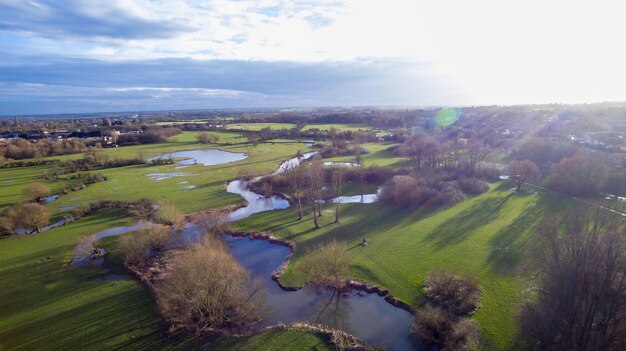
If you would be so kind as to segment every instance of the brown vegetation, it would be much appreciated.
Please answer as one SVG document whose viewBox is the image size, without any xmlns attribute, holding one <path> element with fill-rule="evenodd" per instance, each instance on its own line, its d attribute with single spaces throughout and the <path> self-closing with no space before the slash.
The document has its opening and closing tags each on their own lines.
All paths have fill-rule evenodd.
<svg viewBox="0 0 626 351">
<path fill-rule="evenodd" d="M 251 326 L 260 319 L 262 290 L 258 284 L 253 284 L 246 270 L 240 266 L 219 240 L 211 239 L 205 242 L 192 245 L 176 254 L 169 263 L 170 269 L 166 276 L 155 285 L 155 292 L 161 313 L 169 322 L 172 330 L 185 330 L 198 335 L 213 332 L 223 332 L 231 334 L 243 334 L 249 332 Z"/>
<path fill-rule="evenodd" d="M 426 295 L 451 312 L 458 315 L 468 315 L 473 313 L 478 309 L 481 295 L 477 280 L 471 277 L 448 273 L 440 272 L 431 272 L 424 283 L 424 288 Z"/>
<path fill-rule="evenodd" d="M 50 188 L 43 184 L 39 182 L 34 182 L 36 183 L 32 183 L 25 188 L 23 192 L 30 199 L 38 203 L 42 202 L 44 198 L 50 196 L 51 192 Z"/>
<path fill-rule="evenodd" d="M 149 258 L 157 254 L 165 248 L 171 233 L 171 229 L 167 226 L 150 223 L 143 223 L 138 229 L 122 236 L 119 241 L 118 246 L 123 255 L 127 265 L 138 266 L 144 266 Z"/>
<path fill-rule="evenodd" d="M 473 350 L 477 349 L 478 343 L 479 327 L 475 321 L 467 318 L 458 318 L 450 315 L 440 308 L 426 306 L 416 312 L 414 321 L 411 326 L 411 333 L 422 346 L 426 350 L 456 351 Z"/>
<path fill-rule="evenodd" d="M 526 349 L 546 350 L 626 350 L 626 242 L 622 219 L 607 211 L 582 208 L 573 210 L 564 216 L 549 216 L 542 222 L 533 238 L 536 245 L 536 266 L 541 272 L 537 293 L 536 302 L 528 303 L 522 308 L 520 341 Z"/>
</svg>

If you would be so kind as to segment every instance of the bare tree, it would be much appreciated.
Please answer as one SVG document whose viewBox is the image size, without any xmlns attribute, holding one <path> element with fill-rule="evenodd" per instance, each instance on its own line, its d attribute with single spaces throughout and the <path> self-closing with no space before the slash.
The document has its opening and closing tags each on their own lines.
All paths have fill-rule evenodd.
<svg viewBox="0 0 626 351">
<path fill-rule="evenodd" d="M 537 266 L 541 271 L 536 302 L 527 304 L 522 308 L 520 341 L 529 349 L 548 350 L 626 350 L 626 241 L 624 235 L 622 219 L 607 211 L 582 208 L 573 210 L 565 216 L 549 216 L 541 223 L 533 241 L 537 244 Z"/>
<path fill-rule="evenodd" d="M 39 182 L 35 182 L 26 187 L 23 192 L 28 198 L 32 199 L 37 203 L 42 202 L 43 198 L 50 196 L 51 192 L 50 188 L 43 184 Z"/>
<path fill-rule="evenodd" d="M 312 205 L 313 211 L 313 217 L 315 228 L 319 228 L 318 217 L 322 216 L 321 205 L 321 193 L 324 181 L 323 164 L 320 157 L 315 157 L 307 169 L 307 184 L 306 193 L 308 198 Z"/>
<path fill-rule="evenodd" d="M 200 144 L 205 144 L 209 143 L 209 134 L 206 132 L 201 132 L 197 134 L 197 139 Z"/>
<path fill-rule="evenodd" d="M 538 179 L 541 175 L 539 168 L 533 161 L 529 160 L 514 160 L 508 165 L 507 171 L 511 180 L 515 182 L 517 186 L 516 190 L 519 191 L 523 183 L 529 182 Z"/>
<path fill-rule="evenodd" d="M 22 228 L 30 232 L 41 232 L 41 228 L 49 223 L 51 216 L 46 207 L 38 203 L 24 203 L 12 206 L 10 213 L 11 213 L 13 223 L 16 228 Z"/>
<path fill-rule="evenodd" d="M 343 288 L 347 279 L 349 278 L 349 271 L 351 259 L 347 254 L 348 248 L 345 243 L 340 243 L 333 239 L 332 241 L 315 247 L 301 262 L 300 267 L 301 271 L 305 274 L 312 283 L 326 286 L 334 288 L 338 290 Z"/>
<path fill-rule="evenodd" d="M 336 167 L 332 173 L 332 188 L 335 199 L 336 197 L 335 216 L 335 223 L 340 223 L 340 204 L 339 197 L 341 196 L 344 174 L 344 170 L 340 167 Z"/>
<path fill-rule="evenodd" d="M 209 242 L 192 245 L 175 255 L 171 262 L 171 271 L 155 287 L 156 296 L 162 314 L 170 323 L 173 330 L 187 330 L 197 335 L 214 332 L 246 333 L 254 323 L 260 319 L 263 291 L 259 283 L 253 283 L 247 271 L 236 261 L 219 240 L 209 238 Z"/>
<path fill-rule="evenodd" d="M 305 186 L 305 182 L 304 167 L 297 165 L 289 166 L 284 173 L 291 189 L 291 192 L 297 207 L 298 220 L 301 220 L 303 216 L 302 199 L 304 191 Z"/>
</svg>

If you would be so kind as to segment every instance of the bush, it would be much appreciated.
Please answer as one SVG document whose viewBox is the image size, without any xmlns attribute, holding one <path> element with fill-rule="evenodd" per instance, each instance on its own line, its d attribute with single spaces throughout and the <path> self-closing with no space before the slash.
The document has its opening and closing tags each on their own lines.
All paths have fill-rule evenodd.
<svg viewBox="0 0 626 351">
<path fill-rule="evenodd" d="M 478 343 L 478 327 L 475 321 L 464 318 L 459 319 L 449 315 L 441 309 L 435 307 L 427 306 L 417 311 L 410 328 L 411 333 L 422 346 L 427 350 L 457 351 L 458 350 L 476 350 Z"/>
<path fill-rule="evenodd" d="M 143 266 L 148 259 L 164 249 L 167 244 L 171 231 L 169 227 L 161 225 L 149 223 L 144 223 L 136 230 L 122 236 L 117 245 L 124 256 L 126 264 L 134 266 Z"/>
<path fill-rule="evenodd" d="M 245 333 L 260 317 L 262 296 L 260 286 L 251 282 L 248 272 L 233 258 L 220 241 L 214 239 L 206 242 L 192 245 L 175 255 L 170 262 L 171 271 L 155 287 L 155 292 L 161 313 L 170 324 L 172 330 L 186 330 L 197 335 L 213 332 L 222 332 Z"/>
<path fill-rule="evenodd" d="M 470 177 L 460 177 L 457 181 L 458 186 L 464 193 L 469 194 L 480 194 L 489 191 L 489 183 L 476 178 Z"/>
<path fill-rule="evenodd" d="M 167 202 L 161 202 L 160 205 L 154 214 L 154 220 L 162 224 L 169 225 L 173 226 L 177 228 L 181 228 L 184 224 L 184 215 L 173 205 Z"/>
<path fill-rule="evenodd" d="M 468 277 L 464 277 L 454 274 L 439 272 L 432 272 L 427 278 L 424 285 L 424 289 L 427 295 L 446 308 L 451 312 L 460 315 L 468 315 L 473 313 L 478 309 L 481 295 L 478 283 L 475 279 Z"/>
</svg>

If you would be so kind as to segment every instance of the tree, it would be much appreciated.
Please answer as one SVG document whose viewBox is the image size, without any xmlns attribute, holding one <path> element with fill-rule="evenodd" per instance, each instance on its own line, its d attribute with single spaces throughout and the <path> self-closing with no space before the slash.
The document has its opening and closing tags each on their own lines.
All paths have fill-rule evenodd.
<svg viewBox="0 0 626 351">
<path fill-rule="evenodd" d="M 331 180 L 333 193 L 336 199 L 335 216 L 335 223 L 339 223 L 340 211 L 340 204 L 339 197 L 341 196 L 343 181 L 344 174 L 344 170 L 340 167 L 336 167 L 332 172 Z"/>
<path fill-rule="evenodd" d="M 608 167 L 605 160 L 598 155 L 586 154 L 580 153 L 570 157 L 566 157 L 551 167 L 551 172 L 545 181 L 547 186 L 557 191 L 571 195 L 592 195 L 598 192 L 604 185 L 608 176 Z"/>
<path fill-rule="evenodd" d="M 543 221 L 534 235 L 533 240 L 537 247 L 534 262 L 540 271 L 536 302 L 528 303 L 522 308 L 520 341 L 529 349 L 548 350 L 626 350 L 626 241 L 621 219 L 610 212 L 600 209 L 579 208 L 572 210 L 564 216 L 550 216 Z"/>
<path fill-rule="evenodd" d="M 306 193 L 308 198 L 312 205 L 313 211 L 313 217 L 315 228 L 319 228 L 318 217 L 322 215 L 320 200 L 321 200 L 321 193 L 324 181 L 323 164 L 320 157 L 315 156 L 307 170 L 307 184 Z"/>
<path fill-rule="evenodd" d="M 30 185 L 24 189 L 24 193 L 28 198 L 32 199 L 37 203 L 42 202 L 43 198 L 50 196 L 51 192 L 50 188 L 40 182 L 30 183 Z"/>
<path fill-rule="evenodd" d="M 349 269 L 351 260 L 348 254 L 348 246 L 344 243 L 339 243 L 335 239 L 325 244 L 317 245 L 302 261 L 300 267 L 301 271 L 306 275 L 309 281 L 315 284 L 327 286 L 339 290 L 343 288 L 349 277 Z"/>
<path fill-rule="evenodd" d="M 123 235 L 119 241 L 118 247 L 124 256 L 125 264 L 136 266 L 142 266 L 146 263 L 147 259 L 163 250 L 166 246 L 171 234 L 171 229 L 163 225 L 146 222 L 141 225 L 138 229 L 130 233 Z"/>
<path fill-rule="evenodd" d="M 202 144 L 206 144 L 208 143 L 212 144 L 216 143 L 219 139 L 219 137 L 218 136 L 214 134 L 210 134 L 206 132 L 199 132 L 197 136 L 198 142 Z"/>
<path fill-rule="evenodd" d="M 292 195 L 296 203 L 297 207 L 298 220 L 301 220 L 303 216 L 302 201 L 303 194 L 305 186 L 305 179 L 304 168 L 298 164 L 288 167 L 284 173 L 286 177 L 291 190 Z"/>
<path fill-rule="evenodd" d="M 509 178 L 517 184 L 516 190 L 519 191 L 523 183 L 524 183 L 536 180 L 541 176 L 541 173 L 538 166 L 532 161 L 528 160 L 513 160 L 509 165 L 507 171 L 509 175 Z"/>
<path fill-rule="evenodd" d="M 248 273 L 235 259 L 218 239 L 210 238 L 207 242 L 192 245 L 176 254 L 170 262 L 170 272 L 154 286 L 161 313 L 170 323 L 173 330 L 187 330 L 197 335 L 209 333 L 226 331 L 238 334 L 248 332 L 253 323 L 260 319 L 262 296 L 261 284 L 252 282 Z"/>
<path fill-rule="evenodd" d="M 51 216 L 46 207 L 38 203 L 24 203 L 20 204 L 14 205 L 11 208 L 10 215 L 12 218 L 13 224 L 15 228 L 22 228 L 31 233 L 36 232 L 41 232 L 41 228 L 49 224 Z"/>
<path fill-rule="evenodd" d="M 200 144 L 207 144 L 209 141 L 209 134 L 206 132 L 201 132 L 197 134 L 197 139 Z"/>
</svg>

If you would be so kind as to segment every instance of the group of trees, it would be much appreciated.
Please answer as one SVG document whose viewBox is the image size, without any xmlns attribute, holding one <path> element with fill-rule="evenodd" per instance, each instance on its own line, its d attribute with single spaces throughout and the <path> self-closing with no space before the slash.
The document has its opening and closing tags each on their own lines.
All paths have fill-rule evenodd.
<svg viewBox="0 0 626 351">
<path fill-rule="evenodd" d="M 536 244 L 533 257 L 534 267 L 539 271 L 536 298 L 522 307 L 520 342 L 527 349 L 542 350 L 626 350 L 626 239 L 622 219 L 611 212 L 600 209 L 576 208 L 563 215 L 549 215 L 542 221 L 532 239 Z"/>
<path fill-rule="evenodd" d="M 204 132 L 199 132 L 197 136 L 197 139 L 200 144 L 214 144 L 218 142 L 219 140 L 219 136 L 213 133 L 209 134 L 209 133 L 202 131 Z"/>
<path fill-rule="evenodd" d="M 41 232 L 41 228 L 49 224 L 51 215 L 43 204 L 46 197 L 50 196 L 51 192 L 50 188 L 40 182 L 35 182 L 26 187 L 23 191 L 24 195 L 30 200 L 27 202 L 19 203 L 11 205 L 0 213 L 0 233 L 6 235 L 15 234 L 17 229 L 22 229 L 27 233 Z"/>
<path fill-rule="evenodd" d="M 7 159 L 18 160 L 51 156 L 80 153 L 86 149 L 87 143 L 83 140 L 75 138 L 59 141 L 40 140 L 34 143 L 31 142 L 25 139 L 17 139 L 12 143 L 3 148 L 0 148 L 0 155 Z"/>
</svg>

